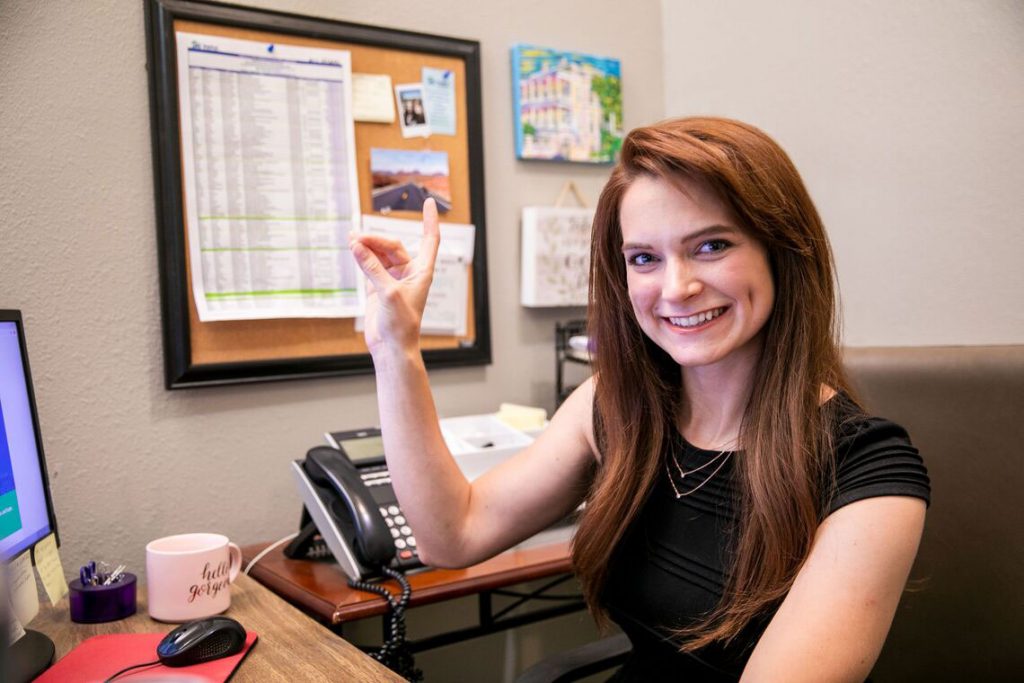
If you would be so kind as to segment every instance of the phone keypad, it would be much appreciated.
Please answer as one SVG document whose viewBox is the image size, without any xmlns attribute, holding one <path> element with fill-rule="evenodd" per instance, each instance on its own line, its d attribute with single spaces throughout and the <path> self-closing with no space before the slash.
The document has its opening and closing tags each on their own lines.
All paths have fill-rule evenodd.
<svg viewBox="0 0 1024 683">
<path fill-rule="evenodd" d="M 379 510 L 389 528 L 395 547 L 399 566 L 408 565 L 418 565 L 419 561 L 415 549 L 417 544 L 412 532 L 400 510 L 396 505 L 381 505 Z"/>
<path fill-rule="evenodd" d="M 416 541 L 406 520 L 397 504 L 391 503 L 379 504 L 379 510 L 389 528 L 396 550 L 395 567 L 414 567 L 421 566 L 416 550 Z M 385 465 L 361 469 L 360 476 L 366 486 L 370 488 L 391 485 L 390 474 Z"/>
</svg>

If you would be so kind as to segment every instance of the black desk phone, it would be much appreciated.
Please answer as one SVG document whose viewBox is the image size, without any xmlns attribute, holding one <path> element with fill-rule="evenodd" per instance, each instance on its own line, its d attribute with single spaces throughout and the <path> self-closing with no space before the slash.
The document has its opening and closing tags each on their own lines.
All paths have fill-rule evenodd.
<svg viewBox="0 0 1024 683">
<path fill-rule="evenodd" d="M 284 551 L 290 557 L 316 557 L 316 534 L 320 537 L 349 578 L 357 580 L 380 576 L 380 565 L 404 571 L 421 566 L 413 533 L 403 515 L 393 491 L 383 452 L 383 444 L 379 428 L 332 433 L 330 437 L 336 446 L 318 446 L 309 450 L 304 460 L 292 462 L 293 473 L 304 503 L 300 534 Z"/>
</svg>

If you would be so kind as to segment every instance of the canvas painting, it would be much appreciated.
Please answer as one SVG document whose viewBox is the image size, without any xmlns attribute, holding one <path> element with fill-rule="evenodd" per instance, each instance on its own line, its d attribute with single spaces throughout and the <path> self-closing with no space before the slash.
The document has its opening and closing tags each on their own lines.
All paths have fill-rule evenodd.
<svg viewBox="0 0 1024 683">
<path fill-rule="evenodd" d="M 616 59 L 525 45 L 517 45 L 512 48 L 512 58 L 517 158 L 568 162 L 613 163 L 623 140 L 621 80 L 621 62 Z"/>
</svg>

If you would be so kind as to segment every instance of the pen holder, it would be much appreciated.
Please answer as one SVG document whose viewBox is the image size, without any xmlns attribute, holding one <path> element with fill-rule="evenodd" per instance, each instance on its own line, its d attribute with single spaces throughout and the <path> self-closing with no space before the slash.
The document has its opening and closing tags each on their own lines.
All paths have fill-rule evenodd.
<svg viewBox="0 0 1024 683">
<path fill-rule="evenodd" d="M 107 585 L 83 585 L 78 578 L 69 583 L 70 597 L 70 612 L 71 620 L 77 623 L 97 623 L 113 621 L 133 615 L 137 612 L 136 595 L 136 575 L 124 572 L 120 581 Z"/>
</svg>

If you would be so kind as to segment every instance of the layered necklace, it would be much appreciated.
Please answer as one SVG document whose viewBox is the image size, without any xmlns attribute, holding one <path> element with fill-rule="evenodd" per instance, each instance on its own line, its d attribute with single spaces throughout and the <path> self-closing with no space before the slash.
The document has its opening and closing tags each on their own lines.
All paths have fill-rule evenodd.
<svg viewBox="0 0 1024 683">
<path fill-rule="evenodd" d="M 669 459 L 676 469 L 681 485 L 689 477 L 706 469 L 717 463 L 716 467 L 701 481 L 690 489 L 681 491 L 676 482 L 668 462 L 665 465 L 668 479 L 677 500 L 693 494 L 713 479 L 726 463 L 731 455 L 732 451 L 723 450 L 698 467 L 689 471 L 685 471 L 680 464 L 675 453 L 675 449 L 671 449 Z"/>
</svg>

